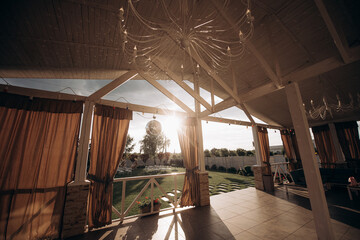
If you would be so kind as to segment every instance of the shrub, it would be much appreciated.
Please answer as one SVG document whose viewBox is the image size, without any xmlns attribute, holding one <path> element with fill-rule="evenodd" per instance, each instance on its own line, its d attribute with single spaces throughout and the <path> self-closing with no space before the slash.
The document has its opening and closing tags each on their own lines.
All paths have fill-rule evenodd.
<svg viewBox="0 0 360 240">
<path fill-rule="evenodd" d="M 217 166 L 214 164 L 213 164 L 210 169 L 212 171 L 216 171 L 217 170 Z"/>
<path fill-rule="evenodd" d="M 251 168 L 251 166 L 245 166 L 244 169 L 248 177 L 249 176 L 253 176 L 253 172 Z"/>
<path fill-rule="evenodd" d="M 205 165 L 205 169 L 207 170 L 211 170 L 210 169 L 209 165 Z"/>
<path fill-rule="evenodd" d="M 219 166 L 218 169 L 218 171 L 225 172 L 226 172 L 226 168 L 222 166 Z"/>
<path fill-rule="evenodd" d="M 231 167 L 227 169 L 227 172 L 230 173 L 237 173 L 237 169 L 233 167 Z"/>
<path fill-rule="evenodd" d="M 170 161 L 170 165 L 174 167 L 183 167 L 183 160 L 181 159 L 173 159 L 171 160 Z"/>
<path fill-rule="evenodd" d="M 241 168 L 239 170 L 239 174 L 245 176 L 247 176 L 247 174 L 245 170 Z"/>
</svg>

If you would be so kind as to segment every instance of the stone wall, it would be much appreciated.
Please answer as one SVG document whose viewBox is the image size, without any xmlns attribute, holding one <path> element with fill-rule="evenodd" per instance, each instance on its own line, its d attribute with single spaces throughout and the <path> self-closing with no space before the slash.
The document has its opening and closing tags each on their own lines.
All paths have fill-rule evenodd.
<svg viewBox="0 0 360 240">
<path fill-rule="evenodd" d="M 233 157 L 205 157 L 205 165 L 207 165 L 210 167 L 215 164 L 217 167 L 222 166 L 226 168 L 227 169 L 233 167 L 237 169 L 243 168 L 246 166 L 252 166 L 257 164 L 255 156 L 235 156 Z M 270 157 L 270 163 L 283 162 L 285 162 L 285 157 L 282 155 L 276 155 Z"/>
<path fill-rule="evenodd" d="M 70 183 L 67 187 L 65 206 L 63 218 L 63 224 L 61 237 L 66 238 L 77 235 L 82 234 L 86 231 L 87 204 L 88 199 L 89 189 L 90 183 L 86 182 L 85 183 L 79 184 Z"/>
<path fill-rule="evenodd" d="M 210 205 L 209 185 L 208 174 L 208 172 L 201 172 L 199 173 L 200 191 L 200 206 L 206 206 Z"/>
</svg>

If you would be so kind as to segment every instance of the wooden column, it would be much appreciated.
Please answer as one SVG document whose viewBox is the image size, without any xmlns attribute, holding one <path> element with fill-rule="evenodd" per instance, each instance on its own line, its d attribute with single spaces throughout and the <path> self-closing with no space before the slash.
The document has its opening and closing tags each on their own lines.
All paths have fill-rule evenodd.
<svg viewBox="0 0 360 240">
<path fill-rule="evenodd" d="M 257 165 L 262 165 L 262 160 L 260 148 L 258 134 L 258 130 L 256 125 L 253 125 L 252 127 L 253 141 L 255 149 L 255 153 Z"/>
<path fill-rule="evenodd" d="M 334 123 L 330 123 L 328 124 L 330 131 L 331 139 L 332 139 L 336 154 L 337 158 L 337 162 L 340 163 L 345 163 L 345 158 L 341 148 L 341 146 L 338 139 L 336 129 Z"/>
<path fill-rule="evenodd" d="M 331 240 L 335 239 L 331 223 L 327 204 L 318 165 L 316 161 L 314 148 L 311 140 L 308 122 L 305 113 L 299 88 L 297 83 L 291 83 L 285 87 L 289 109 L 295 131 L 304 170 L 305 177 L 309 194 L 312 211 L 314 216 L 314 220 L 318 237 L 318 239 Z"/>
<path fill-rule="evenodd" d="M 204 153 L 203 144 L 202 125 L 201 120 L 198 115 L 201 113 L 200 103 L 194 97 L 195 105 L 195 111 L 197 120 L 196 129 L 197 136 L 198 152 L 199 168 L 201 172 L 205 172 L 205 164 Z M 200 90 L 198 82 L 198 79 L 194 77 L 194 87 L 195 93 L 200 94 Z"/>
<path fill-rule="evenodd" d="M 200 112 L 201 114 L 200 102 L 198 101 L 194 98 L 195 104 L 195 110 L 197 122 L 196 125 L 197 143 L 198 147 L 198 151 L 197 155 L 198 155 L 200 174 L 199 172 L 199 181 L 200 187 L 199 185 L 200 197 L 200 206 L 206 206 L 210 205 L 209 183 L 208 176 L 208 172 L 206 172 L 205 167 L 204 151 L 203 147 L 203 143 L 202 124 L 201 120 L 199 117 Z M 197 94 L 200 94 L 200 90 L 198 82 L 198 79 L 194 77 L 194 89 Z"/>
<path fill-rule="evenodd" d="M 75 177 L 74 184 L 78 183 L 79 182 L 86 182 L 86 172 L 88 156 L 89 144 L 91 128 L 94 103 L 89 101 L 85 101 L 85 105 L 84 110 L 82 122 L 80 139 L 79 144 L 78 157 L 77 155 L 76 164 Z"/>
</svg>

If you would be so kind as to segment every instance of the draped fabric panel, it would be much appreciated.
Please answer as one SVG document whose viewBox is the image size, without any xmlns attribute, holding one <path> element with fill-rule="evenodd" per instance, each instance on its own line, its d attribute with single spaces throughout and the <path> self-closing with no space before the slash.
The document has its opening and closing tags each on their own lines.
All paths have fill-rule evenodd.
<svg viewBox="0 0 360 240">
<path fill-rule="evenodd" d="M 262 158 L 262 162 L 265 163 L 269 164 L 270 156 L 270 149 L 268 135 L 267 129 L 262 127 L 258 127 L 258 134 L 260 149 Z"/>
<path fill-rule="evenodd" d="M 74 166 L 83 102 L 78 102 L 33 98 L 12 94 L 0 93 L 0 217 L 0 239 L 25 239 L 56 238 L 60 237 L 60 232 L 67 184 L 74 178 Z"/>
<path fill-rule="evenodd" d="M 324 126 L 312 127 L 312 131 L 314 136 L 315 143 L 319 156 L 322 167 L 329 168 L 334 168 L 337 160 L 335 149 L 333 143 L 331 139 L 330 130 L 328 125 L 322 125 Z"/>
<path fill-rule="evenodd" d="M 294 157 L 291 150 L 291 144 L 292 144 L 291 140 L 291 136 L 289 131 L 287 130 L 281 130 L 280 133 L 286 155 L 289 160 L 289 167 L 290 171 L 296 170 L 294 162 Z"/>
<path fill-rule="evenodd" d="M 352 122 L 335 123 L 337 134 L 341 147 L 347 161 L 356 160 L 360 159 L 360 143 L 358 130 L 358 126 L 355 120 Z"/>
<path fill-rule="evenodd" d="M 297 162 L 296 165 L 296 169 L 302 168 L 302 164 L 300 154 L 298 145 L 295 132 L 294 129 L 290 129 L 290 135 L 295 154 Z"/>
<path fill-rule="evenodd" d="M 198 206 L 200 203 L 200 197 L 199 168 L 199 162 L 197 152 L 198 151 L 196 129 L 196 118 L 187 118 L 182 127 L 178 129 L 178 136 L 182 154 L 184 163 L 186 170 L 180 205 L 181 207 L 188 206 Z"/>
<path fill-rule="evenodd" d="M 125 148 L 127 133 L 128 133 L 129 123 L 132 118 L 132 111 L 118 108 L 100 105 L 95 105 L 91 145 L 90 166 L 88 174 L 88 178 L 91 182 L 88 212 L 89 219 L 88 220 L 89 228 L 100 227 L 111 223 L 111 222 L 113 187 L 113 179 Z"/>
</svg>

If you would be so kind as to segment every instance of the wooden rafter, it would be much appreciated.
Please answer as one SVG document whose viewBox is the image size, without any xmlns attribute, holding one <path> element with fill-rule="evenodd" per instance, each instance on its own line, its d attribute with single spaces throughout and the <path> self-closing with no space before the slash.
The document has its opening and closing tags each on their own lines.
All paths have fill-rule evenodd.
<svg viewBox="0 0 360 240">
<path fill-rule="evenodd" d="M 235 92 L 218 76 L 214 71 L 195 51 L 191 51 L 191 49 L 185 49 L 185 50 L 189 55 L 191 57 L 208 73 L 210 77 L 211 77 L 228 93 L 236 102 L 240 102 L 239 96 L 235 94 Z"/>
<path fill-rule="evenodd" d="M 188 116 L 195 117 L 195 112 L 189 114 L 185 112 L 176 111 L 160 108 L 140 105 L 109 100 L 102 99 L 98 99 L 95 103 L 115 107 L 126 108 L 133 111 L 147 113 L 166 115 L 174 115 L 182 117 L 186 117 Z M 7 87 L 7 92 L 15 94 L 23 95 L 28 96 L 46 98 L 52 99 L 75 100 L 85 101 L 87 97 L 63 93 L 54 94 L 54 92 L 26 88 L 14 86 L 11 86 L 0 84 L 0 91 L 4 91 L 5 87 Z M 242 121 L 230 119 L 214 117 L 206 116 L 201 120 L 234 124 L 239 125 L 251 126 L 251 122 Z M 278 126 L 263 124 L 258 125 L 269 128 L 279 129 L 282 127 Z M 235 104 L 233 99 L 230 98 L 218 104 L 222 105 L 225 103 L 233 102 Z"/>
<path fill-rule="evenodd" d="M 144 72 L 140 71 L 139 70 L 139 74 L 147 81 L 156 88 L 162 93 L 166 96 L 176 104 L 188 113 L 189 113 L 191 114 L 195 112 L 192 110 L 185 104 L 160 84 L 153 78 L 145 74 Z"/>
<path fill-rule="evenodd" d="M 291 73 L 283 77 L 285 83 L 286 82 L 296 82 L 313 77 L 315 77 L 319 75 L 338 68 L 345 65 L 345 64 L 338 59 L 334 57 L 332 57 L 321 61 L 309 66 L 297 71 Z"/>
<path fill-rule="evenodd" d="M 241 109 L 246 115 L 252 124 L 255 124 L 255 122 L 253 118 L 249 112 L 248 111 L 246 106 L 244 106 L 246 105 L 242 103 L 242 104 L 237 105 L 237 107 Z"/>
<path fill-rule="evenodd" d="M 290 73 L 283 77 L 284 83 L 286 84 L 292 82 L 298 82 L 310 78 L 315 77 L 322 74 L 338 68 L 345 65 L 343 62 L 334 57 L 329 58 L 304 68 Z M 268 83 L 252 90 L 241 96 L 244 103 L 260 97 L 271 93 L 277 90 L 273 85 Z"/>
<path fill-rule="evenodd" d="M 88 99 L 90 101 L 95 101 L 99 99 L 115 89 L 116 88 L 124 83 L 134 77 L 138 74 L 137 71 L 133 70 L 129 71 L 117 78 L 102 88 L 98 90 L 94 93 L 89 96 Z"/>
<path fill-rule="evenodd" d="M 218 112 L 234 106 L 238 103 L 232 98 L 228 98 L 219 103 L 214 106 L 214 112 Z M 205 110 L 199 114 L 199 118 L 203 118 L 211 114 L 212 112 L 208 110 Z"/>
<path fill-rule="evenodd" d="M 163 71 L 173 80 L 188 93 L 197 101 L 203 105 L 204 107 L 210 111 L 211 111 L 211 107 L 210 104 L 197 93 L 192 89 L 179 77 L 173 72 L 167 68 L 166 67 L 164 63 L 160 60 L 159 59 L 156 59 L 152 60 L 155 65 Z"/>
<path fill-rule="evenodd" d="M 280 88 L 280 81 L 276 74 L 274 72 L 264 58 L 253 44 L 249 41 L 247 41 L 246 44 L 247 47 L 252 53 L 255 57 L 266 74 L 275 85 L 278 88 Z M 233 20 L 229 18 L 228 14 L 226 14 L 217 1 L 218 0 L 212 0 L 213 5 L 214 5 L 220 14 L 224 19 L 227 23 L 228 22 L 235 32 L 238 34 L 239 30 Z"/>
<path fill-rule="evenodd" d="M 324 0 L 314 0 L 321 15 L 330 33 L 339 52 L 342 58 L 345 63 L 349 63 L 353 60 L 352 59 L 348 51 L 348 44 L 347 44 L 345 36 L 342 34 L 337 30 L 335 25 L 329 14 L 323 1 Z"/>
</svg>

